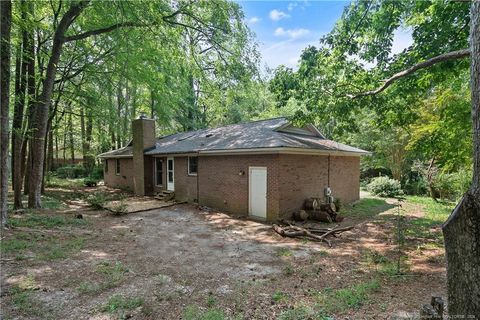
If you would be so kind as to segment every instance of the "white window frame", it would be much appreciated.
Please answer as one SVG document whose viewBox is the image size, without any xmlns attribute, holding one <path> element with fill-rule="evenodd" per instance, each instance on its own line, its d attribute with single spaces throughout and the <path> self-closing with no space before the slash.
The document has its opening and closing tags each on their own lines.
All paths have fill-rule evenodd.
<svg viewBox="0 0 480 320">
<path fill-rule="evenodd" d="M 191 176 L 197 176 L 198 174 L 198 156 L 188 156 L 187 169 L 188 175 Z M 190 159 L 194 157 L 197 158 L 197 172 L 190 172 Z"/>
<path fill-rule="evenodd" d="M 160 181 L 160 184 L 157 180 L 157 161 L 159 161 L 161 162 L 162 170 L 162 178 L 163 176 L 163 159 L 158 158 L 154 158 L 154 170 L 155 178 L 154 176 L 155 182 L 155 186 L 158 187 L 163 187 L 163 181 Z"/>
<path fill-rule="evenodd" d="M 115 162 L 115 175 L 120 175 L 121 169 L 120 159 L 117 158 Z"/>
</svg>

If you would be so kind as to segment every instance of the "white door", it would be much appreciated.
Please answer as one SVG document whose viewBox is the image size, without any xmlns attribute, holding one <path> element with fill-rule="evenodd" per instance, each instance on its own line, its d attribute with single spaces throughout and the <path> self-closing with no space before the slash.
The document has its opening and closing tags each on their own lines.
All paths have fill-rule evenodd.
<svg viewBox="0 0 480 320">
<path fill-rule="evenodd" d="M 167 190 L 175 191 L 174 190 L 174 158 L 167 158 Z"/>
<path fill-rule="evenodd" d="M 267 207 L 267 167 L 249 167 L 249 214 L 255 217 L 266 219 Z"/>
</svg>

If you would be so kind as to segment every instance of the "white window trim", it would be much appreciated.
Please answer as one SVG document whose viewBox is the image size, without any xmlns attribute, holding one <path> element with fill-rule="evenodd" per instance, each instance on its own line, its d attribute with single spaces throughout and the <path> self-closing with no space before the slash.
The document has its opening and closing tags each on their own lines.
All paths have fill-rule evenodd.
<svg viewBox="0 0 480 320">
<path fill-rule="evenodd" d="M 157 160 L 160 160 L 162 167 L 162 177 L 163 175 L 163 159 L 153 158 L 155 159 L 154 164 L 155 183 L 155 186 L 158 187 L 163 187 L 163 181 L 160 182 L 160 184 L 158 183 L 157 178 Z"/>
<path fill-rule="evenodd" d="M 116 159 L 115 166 L 115 175 L 119 176 L 120 175 L 121 167 L 120 160 L 118 159 Z"/>
<path fill-rule="evenodd" d="M 189 176 L 197 176 L 198 174 L 198 156 L 188 156 L 187 165 L 187 171 Z M 190 158 L 193 158 L 191 157 L 196 157 L 197 159 L 197 172 L 193 173 L 190 172 Z"/>
</svg>

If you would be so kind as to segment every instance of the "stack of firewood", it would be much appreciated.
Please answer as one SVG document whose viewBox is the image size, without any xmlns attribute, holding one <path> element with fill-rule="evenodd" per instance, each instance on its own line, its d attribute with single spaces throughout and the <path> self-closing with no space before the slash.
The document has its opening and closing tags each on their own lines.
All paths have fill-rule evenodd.
<svg viewBox="0 0 480 320">
<path fill-rule="evenodd" d="M 337 214 L 335 205 L 332 203 L 321 203 L 320 199 L 316 198 L 310 198 L 305 201 L 304 206 L 306 210 L 301 210 L 293 214 L 293 219 L 297 221 L 314 220 L 322 222 L 330 223 L 335 222 L 341 222 L 343 219 L 343 217 Z"/>
</svg>

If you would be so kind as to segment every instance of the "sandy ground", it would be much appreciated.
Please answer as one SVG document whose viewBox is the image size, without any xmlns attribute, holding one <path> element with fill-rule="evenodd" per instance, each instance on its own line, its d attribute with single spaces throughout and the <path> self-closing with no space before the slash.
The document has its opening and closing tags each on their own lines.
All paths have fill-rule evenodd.
<svg viewBox="0 0 480 320">
<path fill-rule="evenodd" d="M 346 219 L 342 225 L 356 225 L 355 229 L 333 240 L 333 249 L 323 244 L 282 238 L 273 232 L 270 225 L 244 219 L 239 219 L 217 212 L 204 210 L 192 205 L 182 204 L 175 206 L 114 217 L 103 211 L 80 210 L 88 223 L 87 227 L 53 231 L 60 234 L 81 236 L 86 239 L 83 248 L 66 259 L 52 261 L 18 260 L 2 257 L 2 313 L 5 319 L 116 319 L 120 315 L 100 309 L 112 296 L 141 297 L 144 301 L 143 307 L 130 311 L 121 317 L 136 319 L 182 319 L 188 306 L 198 306 L 200 310 L 215 308 L 223 311 L 227 316 L 242 315 L 244 319 L 277 319 L 282 313 L 299 305 L 316 304 L 310 293 L 328 288 L 337 289 L 378 278 L 381 286 L 361 305 L 339 311 L 336 319 L 365 319 L 392 318 L 416 312 L 423 303 L 427 303 L 432 295 L 445 296 L 445 270 L 442 249 L 423 250 L 420 255 L 413 249 L 408 251 L 412 264 L 409 274 L 398 279 L 379 275 L 377 271 L 364 264 L 365 251 L 375 250 L 388 256 L 393 254 L 393 221 L 384 219 Z M 40 310 L 36 316 L 16 309 L 9 289 L 25 280 L 28 275 L 36 285 L 31 297 L 35 303 L 31 306 Z M 98 272 L 99 264 L 119 262 L 128 269 L 113 286 L 86 293 L 79 289 L 83 284 L 100 285 L 106 278 Z M 284 292 L 286 299 L 271 299 L 278 292 Z M 392 215 L 391 205 L 379 214 Z M 11 229 L 7 234 L 20 231 Z"/>
</svg>

